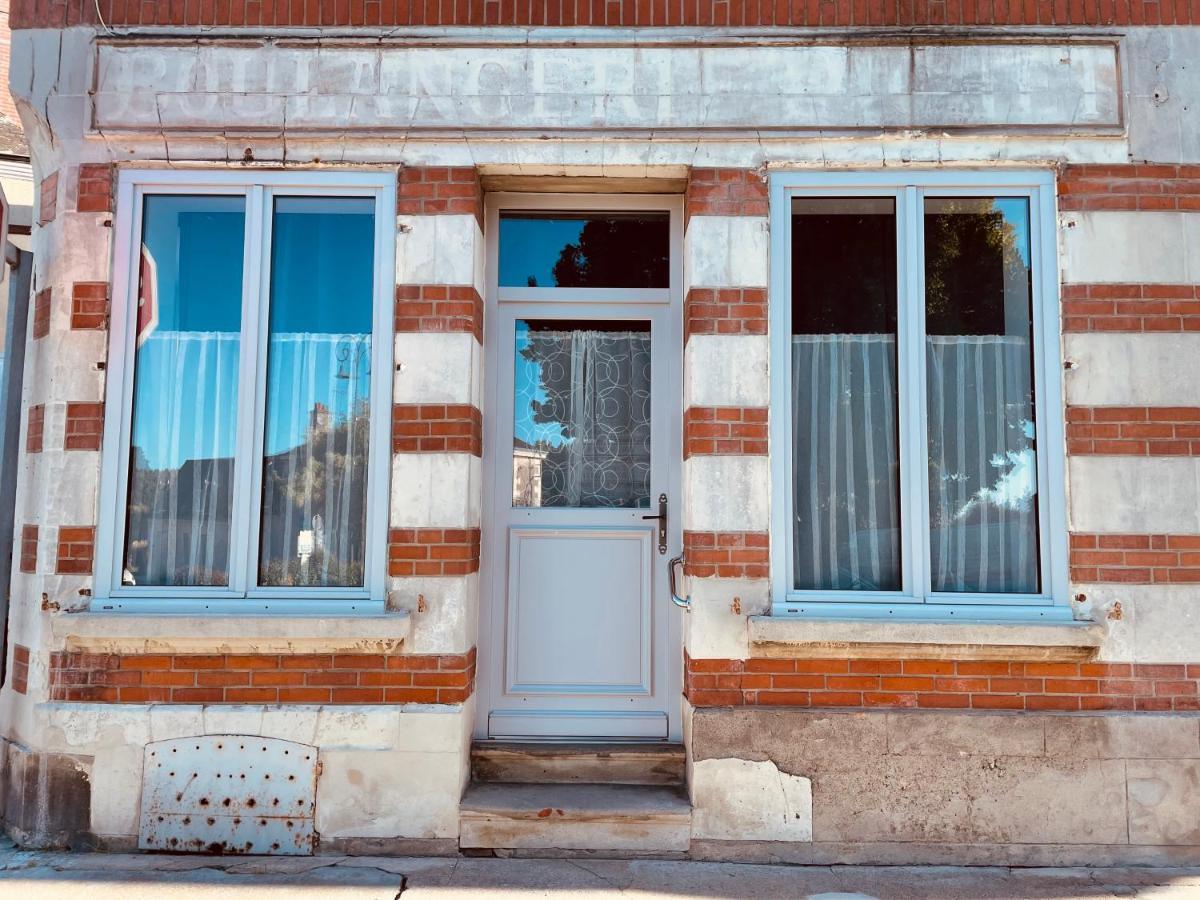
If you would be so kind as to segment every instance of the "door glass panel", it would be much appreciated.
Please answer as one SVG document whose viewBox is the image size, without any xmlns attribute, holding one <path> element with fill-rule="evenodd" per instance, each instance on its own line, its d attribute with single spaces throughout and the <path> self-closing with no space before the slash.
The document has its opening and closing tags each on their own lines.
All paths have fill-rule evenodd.
<svg viewBox="0 0 1200 900">
<path fill-rule="evenodd" d="M 928 198 L 924 208 L 926 290 L 925 295 L 929 470 L 930 552 L 932 590 L 947 592 L 1035 593 L 1040 589 L 1034 401 L 1029 201 L 1025 198 Z"/>
<path fill-rule="evenodd" d="M 273 208 L 266 406 L 258 583 L 265 586 L 363 587 L 364 583 L 372 319 L 374 280 L 374 202 L 373 198 L 279 197 Z"/>
<path fill-rule="evenodd" d="M 245 199 L 240 196 L 195 196 L 147 195 L 143 208 L 126 528 L 121 582 L 127 586 L 228 586 L 242 298 Z"/>
<path fill-rule="evenodd" d="M 669 265 L 670 219 L 668 213 L 570 213 L 502 212 L 500 216 L 499 251 L 499 287 L 669 288 Z"/>
<path fill-rule="evenodd" d="M 794 588 L 801 590 L 896 591 L 902 588 L 898 429 L 896 216 L 893 198 L 806 198 L 793 200 L 792 368 L 793 534 Z"/>
<path fill-rule="evenodd" d="M 648 321 L 518 320 L 516 326 L 514 400 L 513 507 L 648 508 L 650 499 L 651 436 L 651 333 Z"/>
</svg>

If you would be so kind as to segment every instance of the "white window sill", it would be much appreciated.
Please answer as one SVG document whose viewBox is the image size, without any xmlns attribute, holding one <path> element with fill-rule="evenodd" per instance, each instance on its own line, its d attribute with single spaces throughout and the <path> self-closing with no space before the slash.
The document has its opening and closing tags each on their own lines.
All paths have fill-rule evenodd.
<svg viewBox="0 0 1200 900">
<path fill-rule="evenodd" d="M 983 660 L 1073 660 L 1093 658 L 1105 635 L 1104 625 L 1091 622 L 1001 622 L 997 621 L 843 620 L 754 616 L 749 618 L 749 636 L 752 657 L 866 658 L 945 658 Z"/>
<path fill-rule="evenodd" d="M 275 614 L 267 615 L 86 612 L 55 614 L 50 621 L 56 645 L 70 652 L 114 653 L 275 654 L 338 653 L 384 654 L 397 652 L 410 633 L 411 621 L 407 611 L 382 614 Z"/>
</svg>

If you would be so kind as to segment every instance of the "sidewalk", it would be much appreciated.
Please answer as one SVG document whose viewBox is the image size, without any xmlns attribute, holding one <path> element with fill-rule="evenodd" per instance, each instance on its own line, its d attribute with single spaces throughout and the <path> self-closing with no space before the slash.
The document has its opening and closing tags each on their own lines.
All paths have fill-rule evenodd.
<svg viewBox="0 0 1200 900">
<path fill-rule="evenodd" d="M 991 898 L 1200 898 L 1200 869 L 1037 869 L 922 867 L 789 867 L 667 861 L 371 858 L 359 857 L 260 858 L 42 853 L 24 852 L 7 843 L 0 847 L 0 897 L 27 900 L 283 900 L 442 900 L 453 898 L 611 897 L 620 894 L 639 898 L 807 898 L 811 900 L 985 900 Z"/>
</svg>

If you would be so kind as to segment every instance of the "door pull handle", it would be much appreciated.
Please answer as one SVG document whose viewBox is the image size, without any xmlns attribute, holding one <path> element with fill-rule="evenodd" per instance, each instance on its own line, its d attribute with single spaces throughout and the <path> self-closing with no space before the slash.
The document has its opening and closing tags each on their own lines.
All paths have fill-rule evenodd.
<svg viewBox="0 0 1200 900">
<path fill-rule="evenodd" d="M 690 596 L 683 598 L 678 595 L 676 577 L 676 568 L 684 563 L 684 557 L 681 555 L 671 559 L 668 564 L 669 578 L 669 586 L 670 598 L 673 604 L 689 612 L 691 605 L 691 600 Z"/>
<path fill-rule="evenodd" d="M 642 515 L 642 520 L 657 520 L 658 524 L 657 530 L 658 546 L 659 555 L 665 555 L 668 550 L 667 528 L 668 522 L 668 496 L 664 493 L 659 495 L 658 502 L 658 515 Z"/>
</svg>

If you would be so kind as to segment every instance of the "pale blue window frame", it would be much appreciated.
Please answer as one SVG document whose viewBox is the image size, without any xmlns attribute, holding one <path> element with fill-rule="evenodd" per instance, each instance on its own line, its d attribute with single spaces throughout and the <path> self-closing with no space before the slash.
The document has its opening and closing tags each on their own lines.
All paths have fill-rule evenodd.
<svg viewBox="0 0 1200 900">
<path fill-rule="evenodd" d="M 1069 598 L 1067 516 L 1054 175 L 1046 170 L 963 170 L 923 171 L 773 172 L 770 177 L 771 275 L 770 279 L 772 503 L 770 544 L 772 615 L 816 618 L 1023 621 L 1073 621 Z M 1039 522 L 1041 591 L 1036 594 L 987 594 L 933 593 L 928 582 L 929 537 L 925 490 L 924 335 L 923 198 L 929 196 L 1019 196 L 1029 199 L 1033 294 L 1035 419 L 1039 488 Z M 794 197 L 894 197 L 897 217 L 898 345 L 903 585 L 896 593 L 793 589 L 791 415 L 791 202 Z"/>
<path fill-rule="evenodd" d="M 395 258 L 395 172 L 336 171 L 254 172 L 126 169 L 118 172 L 106 406 L 92 608 L 94 612 L 280 614 L 377 614 L 384 611 L 387 587 L 386 562 L 389 500 Z M 230 587 L 167 587 L 122 585 L 121 579 L 131 419 L 140 245 L 144 197 L 153 194 L 242 196 L 246 201 L 240 379 L 246 398 L 239 401 L 237 437 L 240 461 L 234 487 L 233 555 Z M 364 586 L 358 587 L 256 587 L 259 511 L 257 501 L 265 419 L 267 312 L 270 287 L 271 208 L 274 196 L 371 197 L 375 203 L 370 422 Z"/>
</svg>

